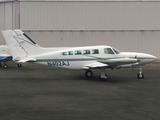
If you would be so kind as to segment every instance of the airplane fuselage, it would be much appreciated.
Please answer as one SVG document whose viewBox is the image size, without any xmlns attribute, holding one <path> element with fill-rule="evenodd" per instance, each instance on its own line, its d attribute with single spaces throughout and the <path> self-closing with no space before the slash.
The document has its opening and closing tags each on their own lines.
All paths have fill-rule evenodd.
<svg viewBox="0 0 160 120">
<path fill-rule="evenodd" d="M 120 52 L 114 48 L 113 48 L 109 46 L 88 46 L 84 47 L 78 47 L 66 48 L 52 52 L 52 51 L 45 53 L 33 56 L 36 60 L 37 61 L 31 61 L 37 63 L 55 67 L 59 67 L 73 69 L 84 69 L 82 68 L 88 69 L 83 66 L 85 66 L 89 64 L 95 63 L 95 61 L 99 61 L 98 62 L 107 64 L 111 62 L 115 61 L 113 65 L 111 64 L 105 67 L 107 68 L 111 68 L 116 66 L 117 68 L 122 67 L 128 67 L 144 65 L 154 61 L 156 58 L 156 57 L 149 54 L 132 52 Z M 125 64 L 125 65 L 123 64 L 124 62 Z M 116 61 L 117 59 L 117 63 Z"/>
</svg>

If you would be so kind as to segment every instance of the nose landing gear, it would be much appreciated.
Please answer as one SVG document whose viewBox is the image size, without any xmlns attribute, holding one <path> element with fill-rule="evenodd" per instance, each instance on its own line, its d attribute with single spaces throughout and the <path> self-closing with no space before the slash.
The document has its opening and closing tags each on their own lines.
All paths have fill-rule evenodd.
<svg viewBox="0 0 160 120">
<path fill-rule="evenodd" d="M 137 76 L 139 79 L 143 79 L 144 77 L 144 75 L 142 71 L 141 66 L 139 72 L 137 75 Z"/>
</svg>

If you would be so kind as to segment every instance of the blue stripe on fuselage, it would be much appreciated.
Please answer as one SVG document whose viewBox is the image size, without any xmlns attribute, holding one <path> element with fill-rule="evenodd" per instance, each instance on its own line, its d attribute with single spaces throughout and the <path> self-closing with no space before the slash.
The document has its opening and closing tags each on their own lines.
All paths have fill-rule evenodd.
<svg viewBox="0 0 160 120">
<path fill-rule="evenodd" d="M 12 56 L 0 56 L 0 60 L 8 59 L 12 59 Z"/>
</svg>

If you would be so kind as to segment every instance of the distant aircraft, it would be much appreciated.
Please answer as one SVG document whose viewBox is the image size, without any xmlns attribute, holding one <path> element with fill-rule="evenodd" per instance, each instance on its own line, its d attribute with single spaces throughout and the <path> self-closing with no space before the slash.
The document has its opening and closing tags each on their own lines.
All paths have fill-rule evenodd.
<svg viewBox="0 0 160 120">
<path fill-rule="evenodd" d="M 13 57 L 13 60 L 19 62 L 19 63 L 28 62 L 32 62 L 46 65 L 51 66 L 64 68 L 73 69 L 83 69 L 86 71 L 85 74 L 86 77 L 92 77 L 94 73 L 90 70 L 93 69 L 101 69 L 100 77 L 98 77 L 102 80 L 107 80 L 108 77 L 105 73 L 105 69 L 108 68 L 114 69 L 117 68 L 129 67 L 131 68 L 136 66 L 140 66 L 139 72 L 137 76 L 140 79 L 144 78 L 141 67 L 156 60 L 158 58 L 154 56 L 149 54 L 132 52 L 120 52 L 116 49 L 110 46 L 101 45 L 99 46 L 95 46 L 73 47 L 63 47 L 49 48 L 45 48 L 41 47 L 38 45 L 30 38 L 23 32 L 20 30 L 5 30 L 7 31 L 2 31 L 3 35 Z"/>
<path fill-rule="evenodd" d="M 12 57 L 9 51 L 9 49 L 7 45 L 0 45 L 0 67 L 7 68 L 8 68 L 8 64 L 7 66 L 6 62 L 11 61 L 12 61 Z M 18 68 L 19 67 L 23 66 L 21 64 L 17 64 Z M 3 61 L 3 66 L 2 64 Z"/>
<path fill-rule="evenodd" d="M 12 57 L 10 53 L 9 52 L 8 46 L 6 45 L 0 45 L 0 67 L 7 68 L 8 68 L 8 65 L 5 63 L 8 61 L 12 61 Z M 2 66 L 2 61 L 4 63 Z"/>
</svg>

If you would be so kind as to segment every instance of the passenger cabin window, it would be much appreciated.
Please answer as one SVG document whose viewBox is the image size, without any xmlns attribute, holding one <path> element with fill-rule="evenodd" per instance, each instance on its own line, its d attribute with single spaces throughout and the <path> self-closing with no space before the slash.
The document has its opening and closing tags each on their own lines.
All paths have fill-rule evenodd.
<svg viewBox="0 0 160 120">
<path fill-rule="evenodd" d="M 68 55 L 73 55 L 73 51 L 68 51 Z"/>
<path fill-rule="evenodd" d="M 92 49 L 92 54 L 99 54 L 99 50 L 97 49 Z"/>
<path fill-rule="evenodd" d="M 83 54 L 90 54 L 90 50 L 83 50 Z"/>
<path fill-rule="evenodd" d="M 67 55 L 67 52 L 63 52 L 60 54 L 64 55 Z"/>
<path fill-rule="evenodd" d="M 76 50 L 78 51 L 74 51 L 75 55 L 81 55 L 81 53 L 82 55 L 81 50 Z"/>
<path fill-rule="evenodd" d="M 114 53 L 111 48 L 104 48 L 104 53 L 109 54 L 114 54 Z"/>
</svg>

